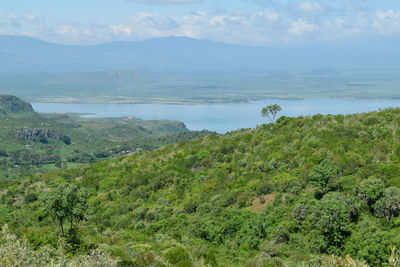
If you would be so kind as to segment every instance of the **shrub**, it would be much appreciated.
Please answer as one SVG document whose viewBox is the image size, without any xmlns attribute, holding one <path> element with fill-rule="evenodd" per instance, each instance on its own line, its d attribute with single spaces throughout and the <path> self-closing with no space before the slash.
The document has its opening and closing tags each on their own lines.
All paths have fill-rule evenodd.
<svg viewBox="0 0 400 267">
<path fill-rule="evenodd" d="M 79 255 L 69 258 L 66 253 L 62 248 L 56 249 L 49 247 L 42 247 L 37 250 L 32 249 L 25 240 L 18 239 L 15 235 L 9 234 L 7 226 L 3 226 L 2 231 L 0 234 L 0 266 L 31 267 L 40 267 L 45 266 L 54 267 L 58 266 L 79 267 L 110 267 L 117 266 L 117 262 L 100 250 L 93 250 L 87 254 Z"/>
<path fill-rule="evenodd" d="M 362 200 L 363 200 L 367 202 L 369 206 L 371 206 L 379 199 L 383 196 L 385 190 L 385 186 L 384 182 L 379 179 L 368 179 L 361 182 L 357 189 L 358 194 Z"/>
<path fill-rule="evenodd" d="M 311 185 L 315 186 L 325 191 L 327 188 L 332 179 L 338 175 L 338 167 L 330 161 L 328 160 L 324 160 L 318 165 L 313 167 L 312 171 L 311 172 L 308 177 L 308 179 Z"/>
<path fill-rule="evenodd" d="M 377 217 L 381 218 L 385 218 L 389 220 L 391 220 L 396 217 L 399 216 L 400 208 L 400 190 L 396 187 L 391 187 L 387 189 L 386 190 L 384 196 L 375 203 L 374 208 L 374 212 Z"/>
<path fill-rule="evenodd" d="M 26 203 L 30 203 L 34 202 L 38 200 L 38 197 L 36 193 L 29 193 L 25 196 L 24 201 Z"/>
<path fill-rule="evenodd" d="M 167 251 L 164 256 L 170 264 L 171 264 L 182 267 L 191 267 L 193 266 L 190 260 L 190 257 L 188 253 L 181 247 L 175 247 L 173 248 L 172 248 Z"/>
</svg>

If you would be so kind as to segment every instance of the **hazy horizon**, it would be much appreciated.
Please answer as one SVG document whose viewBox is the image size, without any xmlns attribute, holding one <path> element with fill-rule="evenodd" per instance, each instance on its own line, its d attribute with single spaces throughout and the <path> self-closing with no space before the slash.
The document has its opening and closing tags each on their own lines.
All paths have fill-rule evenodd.
<svg viewBox="0 0 400 267">
<path fill-rule="evenodd" d="M 362 42 L 384 38 L 398 39 L 400 31 L 400 3 L 393 0 L 374 1 L 370 0 L 283 0 L 230 0 L 228 6 L 226 1 L 206 0 L 119 0 L 113 1 L 99 0 L 56 2 L 49 0 L 41 0 L 33 2 L 27 0 L 19 1 L 3 0 L 0 15 L 0 34 L 27 36 L 51 42 L 66 44 L 97 44 L 118 41 L 138 41 L 161 37 L 180 36 L 209 40 L 231 44 L 274 47 L 279 46 L 316 46 L 339 42 Z"/>
<path fill-rule="evenodd" d="M 371 47 L 371 43 L 385 46 L 395 45 L 400 44 L 400 35 L 386 36 L 376 36 L 361 40 L 335 40 L 317 43 L 313 44 L 313 43 L 269 45 L 251 44 L 242 44 L 232 43 L 204 38 L 193 37 L 182 35 L 174 35 L 168 36 L 152 37 L 136 40 L 130 40 L 118 39 L 107 41 L 101 41 L 97 43 L 85 43 L 81 44 L 65 43 L 55 40 L 47 40 L 44 38 L 27 35 L 9 34 L 0 34 L 0 37 L 20 38 L 24 38 L 57 45 L 68 46 L 95 47 L 107 44 L 120 43 L 137 43 L 155 40 L 161 40 L 176 39 L 202 41 L 239 47 L 262 48 L 270 49 L 289 48 L 323 48 L 321 47 L 333 48 L 365 46 Z M 366 40 L 370 43 L 365 43 Z M 364 42 L 362 44 L 358 41 Z M 375 48 L 379 48 L 377 45 Z"/>
<path fill-rule="evenodd" d="M 78 98 L 80 102 L 168 102 L 177 103 L 243 102 L 269 97 L 326 97 L 380 99 L 396 99 L 400 97 L 398 86 L 400 31 L 400 3 L 390 0 L 377 2 L 370 0 L 237 0 L 228 1 L 210 0 L 97 0 L 58 2 L 43 0 L 33 2 L 26 0 L 16 1 L 4 0 L 0 14 L 0 86 L 3 92 L 17 95 L 33 101 L 65 101 Z"/>
</svg>

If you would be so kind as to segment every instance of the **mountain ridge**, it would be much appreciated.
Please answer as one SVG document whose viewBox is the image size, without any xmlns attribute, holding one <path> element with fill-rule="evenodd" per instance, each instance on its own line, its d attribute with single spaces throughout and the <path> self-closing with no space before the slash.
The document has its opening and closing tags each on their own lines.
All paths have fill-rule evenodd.
<svg viewBox="0 0 400 267">
<path fill-rule="evenodd" d="M 197 72 L 208 71 L 261 71 L 281 69 L 346 68 L 373 68 L 398 66 L 399 58 L 394 41 L 384 43 L 371 41 L 370 43 L 357 46 L 353 44 L 339 45 L 325 45 L 317 47 L 276 47 L 246 46 L 235 45 L 203 39 L 195 39 L 187 37 L 172 37 L 158 38 L 132 42 L 128 41 L 120 41 L 94 45 L 67 45 L 47 42 L 24 36 L 0 35 L 0 54 L 7 58 L 6 64 L 0 64 L 0 72 L 10 73 L 29 72 L 85 72 L 115 69 L 129 69 L 146 68 L 153 71 Z"/>
</svg>

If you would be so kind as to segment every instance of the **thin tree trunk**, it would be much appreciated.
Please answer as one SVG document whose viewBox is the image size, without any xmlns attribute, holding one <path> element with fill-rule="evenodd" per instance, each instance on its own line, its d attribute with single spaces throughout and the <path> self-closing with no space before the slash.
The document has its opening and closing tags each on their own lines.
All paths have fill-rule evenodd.
<svg viewBox="0 0 400 267">
<path fill-rule="evenodd" d="M 61 234 L 63 238 L 65 235 L 64 233 L 63 220 L 59 220 L 60 224 Z"/>
</svg>

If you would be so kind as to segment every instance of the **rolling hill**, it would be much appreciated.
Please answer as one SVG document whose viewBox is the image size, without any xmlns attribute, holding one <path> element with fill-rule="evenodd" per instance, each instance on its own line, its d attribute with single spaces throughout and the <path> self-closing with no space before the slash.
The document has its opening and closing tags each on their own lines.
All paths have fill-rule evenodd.
<svg viewBox="0 0 400 267">
<path fill-rule="evenodd" d="M 16 181 L 3 182 L 0 192 L 0 224 L 7 224 L 9 230 L 28 240 L 31 247 L 38 249 L 47 245 L 58 246 L 58 227 L 46 214 L 44 207 L 48 194 L 60 185 L 74 185 L 86 190 L 90 212 L 80 228 L 78 240 L 73 241 L 76 255 L 96 248 L 100 249 L 118 261 L 120 266 L 396 266 L 400 256 L 396 249 L 400 247 L 399 231 L 400 199 L 400 178 L 399 173 L 400 151 L 399 141 L 400 109 L 389 109 L 384 111 L 344 116 L 334 115 L 292 118 L 282 117 L 274 124 L 261 125 L 255 129 L 240 130 L 224 135 L 215 135 L 164 147 L 154 151 L 146 152 Z"/>
<path fill-rule="evenodd" d="M 0 95 L 0 114 L 4 115 L 20 113 L 34 113 L 34 111 L 32 107 L 29 103 L 25 102 L 14 96 L 8 95 Z"/>
<path fill-rule="evenodd" d="M 210 132 L 190 132 L 182 122 L 163 120 L 143 120 L 135 118 L 116 118 L 90 119 L 82 118 L 77 114 L 42 114 L 34 112 L 30 104 L 14 96 L 0 95 L 0 179 L 13 179 L 30 174 L 74 166 L 84 163 L 93 162 L 145 150 L 151 150 L 164 145 L 195 138 L 210 134 Z"/>
</svg>

